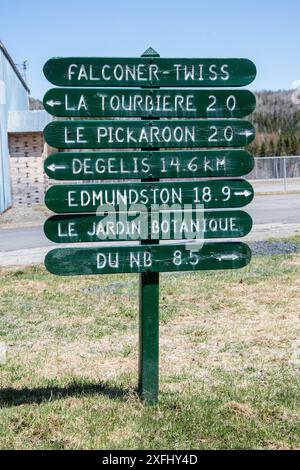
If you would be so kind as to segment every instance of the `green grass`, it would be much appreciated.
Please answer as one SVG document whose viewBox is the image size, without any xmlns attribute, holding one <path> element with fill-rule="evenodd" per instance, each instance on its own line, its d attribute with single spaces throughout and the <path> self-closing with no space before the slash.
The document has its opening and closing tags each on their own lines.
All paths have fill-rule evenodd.
<svg viewBox="0 0 300 470">
<path fill-rule="evenodd" d="M 267 240 L 270 241 L 281 241 L 294 243 L 298 245 L 300 245 L 300 235 L 295 233 L 294 234 L 289 236 L 289 237 L 282 239 L 284 238 L 273 237 L 271 237 Z"/>
<path fill-rule="evenodd" d="M 223 449 L 287 449 L 300 447 L 300 259 L 299 255 L 255 257 L 249 267 L 235 271 L 211 272 L 161 275 L 160 390 L 159 404 L 151 407 L 144 405 L 137 395 L 138 276 L 132 275 L 55 278 L 41 267 L 13 270 L 1 270 L 0 275 L 0 339 L 8 348 L 6 364 L 0 364 L 0 449 Z"/>
</svg>

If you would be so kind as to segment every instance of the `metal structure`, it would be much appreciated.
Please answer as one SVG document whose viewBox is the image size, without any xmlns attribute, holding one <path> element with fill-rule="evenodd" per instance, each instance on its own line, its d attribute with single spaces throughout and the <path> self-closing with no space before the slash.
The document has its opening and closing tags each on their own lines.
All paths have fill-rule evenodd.
<svg viewBox="0 0 300 470">
<path fill-rule="evenodd" d="M 250 181 L 257 182 L 257 189 L 261 188 L 261 192 L 288 191 L 300 191 L 300 156 L 270 156 L 268 157 L 255 157 L 255 164 L 253 169 L 247 177 Z"/>
<path fill-rule="evenodd" d="M 42 110 L 30 110 L 14 111 L 9 111 L 8 126 L 8 133 L 28 133 L 43 132 L 44 127 L 53 120 L 46 111 Z"/>
<path fill-rule="evenodd" d="M 10 207 L 12 203 L 9 167 L 8 129 L 9 112 L 19 110 L 29 110 L 29 89 L 27 85 L 10 56 L 4 45 L 0 41 L 0 213 Z"/>
</svg>

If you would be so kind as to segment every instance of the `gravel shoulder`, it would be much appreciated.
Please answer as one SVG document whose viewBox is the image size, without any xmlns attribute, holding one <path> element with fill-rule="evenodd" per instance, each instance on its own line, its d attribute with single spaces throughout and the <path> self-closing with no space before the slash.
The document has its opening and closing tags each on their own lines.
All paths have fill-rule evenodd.
<svg viewBox="0 0 300 470">
<path fill-rule="evenodd" d="M 5 229 L 14 229 L 28 227 L 35 227 L 42 226 L 47 217 L 51 216 L 51 212 L 43 205 L 37 205 L 32 207 L 13 207 L 8 210 L 0 215 L 0 230 Z"/>
</svg>

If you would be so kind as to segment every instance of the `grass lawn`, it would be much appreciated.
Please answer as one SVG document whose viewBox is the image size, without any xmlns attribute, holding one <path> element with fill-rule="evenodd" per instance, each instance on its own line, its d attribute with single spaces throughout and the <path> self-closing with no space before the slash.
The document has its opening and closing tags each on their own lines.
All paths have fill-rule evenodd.
<svg viewBox="0 0 300 470">
<path fill-rule="evenodd" d="M 43 267 L 0 271 L 0 342 L 7 344 L 7 361 L 0 365 L 0 449 L 248 449 L 283 449 L 300 448 L 300 255 L 279 255 L 270 257 L 255 257 L 250 265 L 242 270 L 161 275 L 160 400 L 157 406 L 143 406 L 136 393 L 138 336 L 138 275 L 75 277 L 61 278 L 48 274 Z"/>
</svg>

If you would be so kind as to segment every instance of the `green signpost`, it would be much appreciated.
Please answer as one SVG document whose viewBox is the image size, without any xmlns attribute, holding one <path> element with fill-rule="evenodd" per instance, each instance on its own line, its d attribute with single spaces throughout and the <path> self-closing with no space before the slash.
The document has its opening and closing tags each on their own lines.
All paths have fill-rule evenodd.
<svg viewBox="0 0 300 470">
<path fill-rule="evenodd" d="M 246 212 L 237 210 L 187 211 L 182 214 L 174 211 L 148 212 L 137 213 L 136 211 L 128 212 L 125 216 L 121 213 L 101 215 L 88 214 L 60 215 L 51 217 L 45 222 L 44 231 L 48 239 L 58 243 L 99 242 L 149 240 L 149 239 L 162 240 L 201 238 L 205 239 L 218 238 L 236 238 L 243 237 L 249 233 L 252 227 L 252 219 Z"/>
<path fill-rule="evenodd" d="M 245 211 L 231 209 L 245 206 L 253 200 L 253 188 L 247 181 L 237 178 L 250 172 L 254 165 L 254 158 L 242 148 L 255 138 L 255 129 L 249 121 L 241 120 L 255 109 L 255 97 L 250 91 L 228 88 L 243 86 L 252 82 L 256 74 L 255 64 L 246 59 L 163 59 L 150 47 L 140 58 L 52 58 L 44 65 L 44 72 L 49 81 L 61 87 L 49 90 L 44 97 L 45 109 L 54 116 L 87 119 L 56 121 L 47 125 L 44 132 L 47 143 L 57 149 L 78 149 L 51 154 L 45 161 L 45 171 L 50 178 L 61 180 L 89 180 L 89 183 L 62 184 L 51 186 L 44 197 L 47 207 L 58 214 L 49 218 L 44 225 L 44 232 L 49 239 L 59 244 L 91 242 L 100 244 L 87 248 L 60 248 L 49 251 L 44 263 L 51 273 L 61 275 L 140 273 L 139 362 L 139 393 L 147 403 L 155 403 L 158 398 L 159 328 L 159 272 L 168 272 L 243 268 L 251 261 L 251 251 L 245 243 L 233 241 L 205 242 L 206 239 L 238 238 L 247 235 L 252 227 L 252 219 Z M 103 242 L 118 242 L 106 247 Z"/>
<path fill-rule="evenodd" d="M 67 275 L 105 274 L 120 273 L 139 273 L 206 270 L 228 269 L 241 268 L 247 265 L 251 258 L 251 249 L 245 244 L 240 242 L 206 243 L 200 251 L 185 248 L 185 244 L 157 244 L 134 246 L 116 246 L 101 248 L 58 248 L 51 251 L 46 256 L 45 263 L 48 270 L 54 274 Z M 148 299 L 149 303 L 153 297 L 149 295 Z"/>
<path fill-rule="evenodd" d="M 80 88 L 76 89 L 60 88 L 55 88 L 48 91 L 43 100 L 45 109 L 54 116 L 81 117 L 142 117 L 151 118 L 155 117 L 186 118 L 239 118 L 249 115 L 255 108 L 255 96 L 248 90 L 204 90 L 144 89 L 140 90 L 120 89 L 108 89 L 94 88 L 90 89 Z"/>
<path fill-rule="evenodd" d="M 210 177 L 236 177 L 248 174 L 254 168 L 254 158 L 249 152 L 239 149 L 218 149 L 214 150 L 148 151 L 139 152 L 135 151 L 87 152 L 61 152 L 50 155 L 45 161 L 44 168 L 48 176 L 57 180 L 91 180 L 157 178 L 187 178 Z"/>
<path fill-rule="evenodd" d="M 255 130 L 252 124 L 246 120 L 234 119 L 192 120 L 179 120 L 175 119 L 159 121 L 151 120 L 135 121 L 129 120 L 107 121 L 103 120 L 69 121 L 55 121 L 48 124 L 44 130 L 44 136 L 47 143 L 54 148 L 84 149 L 105 148 L 183 148 L 206 147 L 239 147 L 244 146 L 252 142 L 255 136 Z"/>
<path fill-rule="evenodd" d="M 45 196 L 46 207 L 57 213 L 86 213 L 95 212 L 109 205 L 114 211 L 117 206 L 128 209 L 133 205 L 139 204 L 151 209 L 151 205 L 164 205 L 203 204 L 204 208 L 219 208 L 242 207 L 250 203 L 254 195 L 252 185 L 245 180 L 239 179 L 213 179 L 206 181 L 147 182 L 121 183 L 76 184 L 56 185 L 49 188 Z"/>
<path fill-rule="evenodd" d="M 47 61 L 44 67 L 44 74 L 50 82 L 57 86 L 84 87 L 219 87 L 242 86 L 249 85 L 256 77 L 256 67 L 250 60 L 241 58 L 237 59 L 228 58 L 220 59 L 213 59 L 160 58 L 153 50 L 149 50 L 149 56 L 145 55 L 139 58 L 75 58 L 71 57 L 65 58 L 53 58 Z"/>
</svg>

